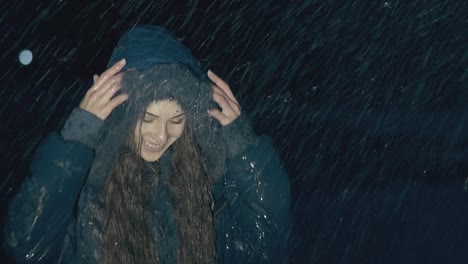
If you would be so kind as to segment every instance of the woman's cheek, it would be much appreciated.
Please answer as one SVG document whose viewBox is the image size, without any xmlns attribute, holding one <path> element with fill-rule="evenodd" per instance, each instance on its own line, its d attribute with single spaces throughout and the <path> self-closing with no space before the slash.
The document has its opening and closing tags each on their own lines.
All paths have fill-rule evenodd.
<svg viewBox="0 0 468 264">
<path fill-rule="evenodd" d="M 173 129 L 173 131 L 172 135 L 177 139 L 181 136 L 183 132 L 185 127 L 185 123 L 181 124 L 176 124 L 174 125 L 172 131 Z"/>
</svg>

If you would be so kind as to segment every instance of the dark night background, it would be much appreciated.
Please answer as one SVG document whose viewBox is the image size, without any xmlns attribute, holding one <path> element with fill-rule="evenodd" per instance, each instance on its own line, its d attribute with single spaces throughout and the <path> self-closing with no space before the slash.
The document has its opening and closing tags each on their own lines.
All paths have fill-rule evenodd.
<svg viewBox="0 0 468 264">
<path fill-rule="evenodd" d="M 1 39 L 0 104 L 1 211 L 4 216 L 8 200 L 26 175 L 28 163 L 40 139 L 47 133 L 61 126 L 73 108 L 78 105 L 92 80 L 92 74 L 104 71 L 109 57 L 120 35 L 137 22 L 164 25 L 182 39 L 206 69 L 211 69 L 227 81 L 251 118 L 256 131 L 272 138 L 289 174 L 292 186 L 295 227 L 292 237 L 291 263 L 468 263 L 468 66 L 468 1 L 415 0 L 411 1 L 330 1 L 320 0 L 282 1 L 278 0 L 224 1 L 56 1 L 13 1 L 0 4 L 0 25 Z M 29 48 L 34 54 L 33 62 L 25 67 L 18 62 L 18 52 Z"/>
</svg>

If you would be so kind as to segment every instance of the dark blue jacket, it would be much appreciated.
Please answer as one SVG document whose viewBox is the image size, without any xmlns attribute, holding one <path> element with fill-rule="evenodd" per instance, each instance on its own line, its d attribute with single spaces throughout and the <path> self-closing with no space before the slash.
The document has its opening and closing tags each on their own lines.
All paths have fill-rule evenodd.
<svg viewBox="0 0 468 264">
<path fill-rule="evenodd" d="M 104 121 L 81 109 L 75 109 L 60 133 L 51 133 L 41 143 L 30 166 L 31 177 L 27 178 L 10 204 L 5 234 L 4 242 L 9 254 L 19 262 L 36 263 L 99 263 L 96 253 L 99 246 L 99 237 L 102 226 L 92 219 L 99 218 L 95 197 L 100 195 L 99 189 L 92 185 L 89 177 L 90 169 L 96 160 L 95 149 L 98 134 Z M 215 225 L 218 263 L 282 263 L 287 259 L 288 236 L 290 231 L 290 187 L 288 178 L 268 137 L 255 137 L 246 119 L 242 116 L 233 123 L 220 129 L 225 140 L 227 154 L 226 172 L 222 178 L 215 181 L 213 193 L 215 197 Z M 170 203 L 160 202 L 172 200 L 166 186 L 161 184 L 154 200 L 155 216 L 158 226 L 155 230 L 151 230 L 161 243 L 159 255 L 162 263 L 176 263 L 177 235 L 173 209 Z M 192 69 L 197 75 L 202 73 L 192 61 L 174 60 Z M 159 28 L 151 27 L 143 30 L 154 30 L 159 33 L 165 31 Z M 115 54 L 120 52 L 117 48 Z"/>
</svg>

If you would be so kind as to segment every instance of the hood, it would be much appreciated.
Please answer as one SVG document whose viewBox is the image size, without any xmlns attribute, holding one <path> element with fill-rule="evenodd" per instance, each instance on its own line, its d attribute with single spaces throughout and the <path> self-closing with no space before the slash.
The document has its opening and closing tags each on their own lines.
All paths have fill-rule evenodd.
<svg viewBox="0 0 468 264">
<path fill-rule="evenodd" d="M 127 63 L 123 70 L 134 68 L 140 70 L 144 70 L 153 67 L 154 65 L 175 63 L 183 65 L 192 71 L 200 79 L 207 80 L 198 62 L 191 53 L 174 34 L 161 27 L 152 25 L 139 25 L 124 33 L 113 52 L 108 64 L 108 68 L 121 59 L 126 57 Z"/>
<path fill-rule="evenodd" d="M 187 124 L 191 129 L 208 166 L 208 171 L 216 182 L 225 172 L 226 149 L 225 144 L 222 144 L 221 125 L 208 115 L 208 109 L 213 108 L 215 105 L 211 98 L 212 90 L 198 63 L 193 57 L 188 49 L 172 34 L 160 27 L 154 26 L 136 26 L 124 34 L 115 49 L 109 62 L 110 66 L 124 57 L 127 61 L 126 69 L 136 68 L 136 70 L 125 73 L 122 83 L 122 91 L 130 96 L 126 102 L 114 109 L 110 116 L 105 120 L 100 132 L 95 158 L 87 183 L 95 188 L 102 188 L 112 168 L 112 164 L 119 152 L 130 137 L 137 122 L 149 104 L 154 101 L 168 99 L 177 100 L 186 113 L 187 117 Z M 170 149 L 160 159 L 170 159 Z"/>
</svg>

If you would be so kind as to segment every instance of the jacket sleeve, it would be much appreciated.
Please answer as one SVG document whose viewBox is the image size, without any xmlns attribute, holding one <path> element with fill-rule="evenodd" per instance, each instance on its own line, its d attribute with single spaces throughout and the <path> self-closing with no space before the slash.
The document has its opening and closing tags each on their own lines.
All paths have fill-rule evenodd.
<svg viewBox="0 0 468 264">
<path fill-rule="evenodd" d="M 3 246 L 7 248 L 7 253 L 17 261 L 21 263 L 46 263 L 59 260 L 64 242 L 73 240 L 73 233 L 75 218 L 73 213 L 81 188 L 85 181 L 89 169 L 95 156 L 92 147 L 93 141 L 102 122 L 91 114 L 79 109 L 75 109 L 70 116 L 63 129 L 61 135 L 57 133 L 52 133 L 42 140 L 29 167 L 30 176 L 23 182 L 18 193 L 14 196 L 9 206 L 7 221 L 4 232 L 4 239 Z"/>
<path fill-rule="evenodd" d="M 231 158 L 227 165 L 227 172 L 222 186 L 215 187 L 215 197 L 217 205 L 216 218 L 216 226 L 219 262 L 228 263 L 282 263 L 287 262 L 288 254 L 288 238 L 291 226 L 290 202 L 291 198 L 289 179 L 269 138 L 255 136 L 246 120 L 242 119 L 227 127 L 227 134 L 231 138 L 230 142 L 238 142 L 235 146 L 229 146 Z"/>
</svg>

